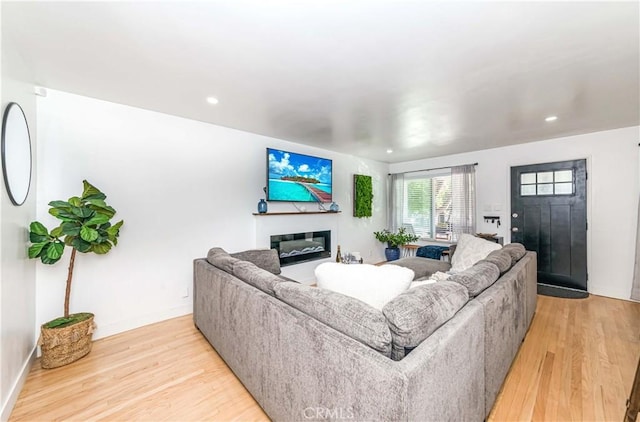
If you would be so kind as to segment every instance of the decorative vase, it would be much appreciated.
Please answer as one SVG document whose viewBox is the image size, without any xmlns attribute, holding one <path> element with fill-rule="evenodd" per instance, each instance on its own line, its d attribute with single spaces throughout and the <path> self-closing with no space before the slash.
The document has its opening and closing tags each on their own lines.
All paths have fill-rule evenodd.
<svg viewBox="0 0 640 422">
<path fill-rule="evenodd" d="M 333 212 L 338 212 L 339 210 L 339 205 L 337 203 L 333 202 L 332 202 L 330 206 L 330 211 Z"/>
<path fill-rule="evenodd" d="M 385 248 L 385 256 L 387 261 L 391 261 L 398 260 L 400 256 L 400 250 L 397 246 L 393 248 Z"/>
<path fill-rule="evenodd" d="M 259 213 L 263 214 L 267 212 L 267 203 L 264 199 L 260 199 L 260 200 L 257 207 Z"/>
</svg>

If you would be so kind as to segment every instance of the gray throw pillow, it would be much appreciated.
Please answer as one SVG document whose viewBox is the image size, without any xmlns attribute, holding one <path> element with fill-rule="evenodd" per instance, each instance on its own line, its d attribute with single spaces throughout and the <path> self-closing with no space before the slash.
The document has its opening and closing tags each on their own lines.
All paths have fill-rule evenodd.
<svg viewBox="0 0 640 422">
<path fill-rule="evenodd" d="M 455 274 L 450 277 L 449 280 L 458 283 L 467 288 L 470 297 L 475 297 L 494 283 L 500 277 L 500 270 L 494 263 L 483 260 L 466 270 Z"/>
<path fill-rule="evenodd" d="M 277 251 L 274 249 L 256 249 L 230 254 L 233 257 L 241 260 L 250 262 L 263 269 L 277 275 L 281 273 L 280 263 Z"/>
<path fill-rule="evenodd" d="M 238 260 L 238 262 L 233 267 L 233 275 L 245 282 L 274 297 L 274 288 L 277 284 L 285 282 L 280 276 L 278 276 L 258 267 L 251 262 Z"/>
<path fill-rule="evenodd" d="M 297 283 L 283 282 L 274 287 L 276 297 L 295 308 L 340 332 L 372 348 L 385 356 L 390 357 L 392 340 L 387 322 L 382 312 L 359 300 L 336 292 Z"/>
<path fill-rule="evenodd" d="M 512 259 L 512 266 L 523 257 L 526 253 L 526 249 L 522 244 L 518 243 L 511 243 L 504 246 L 503 250 L 509 253 Z"/>
<path fill-rule="evenodd" d="M 210 249 L 207 255 L 207 261 L 212 265 L 222 270 L 231 274 L 233 273 L 233 268 L 236 263 L 241 261 L 237 259 L 232 257 L 225 251 L 221 248 L 215 247 Z"/>
<path fill-rule="evenodd" d="M 413 348 L 417 346 L 457 313 L 469 300 L 469 295 L 467 289 L 459 284 L 449 281 L 443 281 L 413 288 L 401 294 L 386 304 L 382 311 L 387 320 L 393 339 L 393 350 L 392 359 L 401 360 L 404 356 L 405 349 Z"/>
</svg>

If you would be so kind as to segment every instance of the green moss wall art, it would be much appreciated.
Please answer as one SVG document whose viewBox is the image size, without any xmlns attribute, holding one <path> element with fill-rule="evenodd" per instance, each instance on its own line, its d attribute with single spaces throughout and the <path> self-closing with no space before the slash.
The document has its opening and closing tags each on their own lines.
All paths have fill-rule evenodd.
<svg viewBox="0 0 640 422">
<path fill-rule="evenodd" d="M 373 197 L 372 178 L 371 176 L 361 175 L 354 174 L 354 217 L 362 218 L 364 217 L 372 217 L 372 201 Z"/>
</svg>

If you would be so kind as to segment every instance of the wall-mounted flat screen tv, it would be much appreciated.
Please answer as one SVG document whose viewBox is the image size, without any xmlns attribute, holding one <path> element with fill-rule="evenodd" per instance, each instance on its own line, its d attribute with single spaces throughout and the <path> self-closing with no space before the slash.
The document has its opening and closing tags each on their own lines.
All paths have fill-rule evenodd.
<svg viewBox="0 0 640 422">
<path fill-rule="evenodd" d="M 285 151 L 277 149 L 267 148 L 267 201 L 315 202 L 332 202 L 332 160 Z"/>
</svg>

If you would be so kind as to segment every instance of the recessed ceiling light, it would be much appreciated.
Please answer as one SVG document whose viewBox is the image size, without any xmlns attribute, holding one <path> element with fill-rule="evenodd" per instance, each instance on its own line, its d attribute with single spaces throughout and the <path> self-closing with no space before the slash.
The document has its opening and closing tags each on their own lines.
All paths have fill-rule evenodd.
<svg viewBox="0 0 640 422">
<path fill-rule="evenodd" d="M 392 149 L 388 149 L 385 151 L 389 154 L 393 153 L 393 150 Z"/>
<path fill-rule="evenodd" d="M 219 100 L 217 98 L 213 97 L 207 97 L 206 100 L 209 104 L 215 105 L 219 103 Z"/>
<path fill-rule="evenodd" d="M 548 122 L 556 121 L 558 117 L 556 116 L 549 116 L 545 118 L 545 121 Z"/>
</svg>

